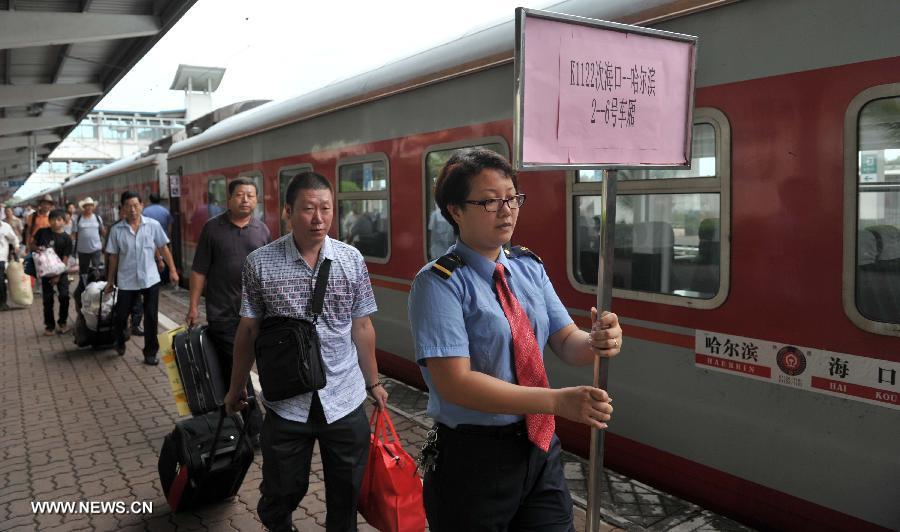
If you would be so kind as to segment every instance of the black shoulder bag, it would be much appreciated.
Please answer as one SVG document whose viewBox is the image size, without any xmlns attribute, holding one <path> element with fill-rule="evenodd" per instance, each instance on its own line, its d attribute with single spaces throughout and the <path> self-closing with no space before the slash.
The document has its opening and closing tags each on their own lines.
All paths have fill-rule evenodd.
<svg viewBox="0 0 900 532">
<path fill-rule="evenodd" d="M 331 263 L 331 259 L 323 259 L 317 277 L 312 300 L 308 312 L 312 320 L 278 316 L 272 316 L 264 318 L 254 346 L 257 368 L 263 393 L 267 400 L 276 401 L 322 389 L 326 383 L 325 369 L 321 354 L 319 338 L 315 326 L 324 306 L 324 300 Z"/>
</svg>

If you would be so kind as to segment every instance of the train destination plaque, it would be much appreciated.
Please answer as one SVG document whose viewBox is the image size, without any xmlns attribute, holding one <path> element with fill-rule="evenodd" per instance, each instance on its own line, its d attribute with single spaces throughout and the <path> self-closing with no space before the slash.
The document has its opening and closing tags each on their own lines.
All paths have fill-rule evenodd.
<svg viewBox="0 0 900 532">
<path fill-rule="evenodd" d="M 586 168 L 688 168 L 690 163 L 696 37 L 565 15 L 522 9 L 517 16 L 515 150 L 517 169 Z"/>
</svg>

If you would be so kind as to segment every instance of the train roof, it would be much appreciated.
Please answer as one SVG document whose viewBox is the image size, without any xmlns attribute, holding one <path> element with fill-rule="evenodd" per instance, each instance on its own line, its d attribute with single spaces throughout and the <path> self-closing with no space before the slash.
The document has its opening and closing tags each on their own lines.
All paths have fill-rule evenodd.
<svg viewBox="0 0 900 532">
<path fill-rule="evenodd" d="M 145 156 L 140 154 L 118 160 L 114 162 L 81 175 L 69 181 L 63 185 L 64 189 L 74 186 L 121 174 L 133 170 L 160 163 L 165 161 L 165 155 L 160 153 Z"/>
<path fill-rule="evenodd" d="M 47 194 L 53 194 L 59 192 L 60 185 L 56 184 L 55 185 L 51 185 L 22 199 L 15 200 L 15 198 L 10 198 L 10 202 L 12 205 L 21 206 L 34 203 L 41 197 Z"/>
<path fill-rule="evenodd" d="M 218 123 L 202 133 L 174 144 L 169 151 L 169 157 L 174 158 L 254 134 L 389 96 L 448 79 L 511 62 L 514 50 L 514 20 L 511 19 L 491 26 L 475 29 L 452 41 L 425 50 L 375 69 L 286 100 L 271 102 Z M 567 0 L 547 6 L 546 10 L 634 24 L 650 24 L 738 1 L 732 0 L 608 0 L 600 4 L 595 0 Z"/>
</svg>

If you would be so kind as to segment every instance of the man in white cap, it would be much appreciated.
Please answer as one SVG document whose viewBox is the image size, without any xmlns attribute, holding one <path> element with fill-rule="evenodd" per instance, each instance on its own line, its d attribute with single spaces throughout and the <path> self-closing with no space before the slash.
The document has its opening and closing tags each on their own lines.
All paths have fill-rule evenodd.
<svg viewBox="0 0 900 532">
<path fill-rule="evenodd" d="M 97 268 L 101 265 L 102 249 L 102 238 L 106 236 L 106 229 L 100 216 L 94 212 L 97 203 L 90 197 L 86 197 L 78 203 L 81 213 L 75 216 L 73 223 L 73 237 L 79 262 L 79 274 L 85 275 L 91 266 Z"/>
</svg>

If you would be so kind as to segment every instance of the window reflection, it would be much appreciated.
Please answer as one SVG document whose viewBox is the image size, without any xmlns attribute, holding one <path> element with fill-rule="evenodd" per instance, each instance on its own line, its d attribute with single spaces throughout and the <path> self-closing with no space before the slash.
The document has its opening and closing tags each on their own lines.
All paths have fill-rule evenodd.
<svg viewBox="0 0 900 532">
<path fill-rule="evenodd" d="M 505 145 L 498 143 L 488 143 L 490 144 L 468 146 L 444 150 L 432 151 L 427 154 L 425 159 L 426 219 L 426 247 L 429 260 L 442 256 L 455 241 L 455 237 L 452 226 L 443 216 L 433 200 L 433 188 L 436 180 L 447 160 L 459 150 L 477 147 L 488 149 L 506 157 L 507 151 Z"/>
<path fill-rule="evenodd" d="M 706 299 L 713 298 L 718 291 L 720 272 L 719 194 L 654 194 L 618 196 L 616 203 L 615 252 L 613 285 L 618 288 Z M 594 286 L 597 282 L 600 246 L 599 236 L 602 207 L 601 196 L 575 196 L 573 229 L 575 234 L 573 268 L 576 279 L 581 283 Z"/>
<path fill-rule="evenodd" d="M 858 178 L 858 210 L 856 276 L 856 302 L 859 312 L 868 319 L 888 323 L 900 323 L 900 133 L 900 96 L 872 101 L 863 107 L 859 115 Z"/>
<path fill-rule="evenodd" d="M 339 200 L 339 217 L 340 221 L 339 236 L 341 240 L 356 247 L 364 256 L 387 257 L 387 200 Z"/>
</svg>

